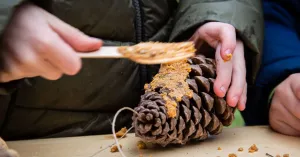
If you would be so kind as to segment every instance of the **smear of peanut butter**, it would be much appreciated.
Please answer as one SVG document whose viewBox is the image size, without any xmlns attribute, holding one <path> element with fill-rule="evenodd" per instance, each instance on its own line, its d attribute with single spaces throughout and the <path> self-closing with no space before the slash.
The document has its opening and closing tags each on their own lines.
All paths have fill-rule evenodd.
<svg viewBox="0 0 300 157">
<path fill-rule="evenodd" d="M 165 90 L 161 90 L 162 92 L 160 94 L 166 102 L 165 107 L 166 105 L 168 116 L 168 117 L 172 118 L 176 117 L 176 109 L 177 105 L 176 101 L 179 102 L 181 101 L 183 96 L 187 96 L 191 99 L 193 95 L 193 91 L 189 88 L 189 86 L 186 81 L 187 78 L 191 70 L 190 64 L 187 63 L 187 60 L 183 60 L 181 61 L 175 62 L 161 65 L 161 67 L 159 73 L 155 75 L 152 81 L 149 85 L 145 85 L 145 90 L 148 91 L 156 91 L 154 90 L 158 88 L 167 89 Z"/>
<path fill-rule="evenodd" d="M 177 54 L 188 53 L 193 53 L 197 50 L 194 47 L 194 43 L 192 42 L 184 42 L 172 43 L 152 42 L 141 42 L 141 43 L 131 46 L 120 46 L 118 49 L 119 52 L 126 57 L 134 59 L 160 59 L 172 57 L 179 55 Z"/>
<path fill-rule="evenodd" d="M 227 58 L 223 61 L 225 62 L 230 61 L 232 57 L 232 54 L 227 54 L 226 56 Z"/>
</svg>

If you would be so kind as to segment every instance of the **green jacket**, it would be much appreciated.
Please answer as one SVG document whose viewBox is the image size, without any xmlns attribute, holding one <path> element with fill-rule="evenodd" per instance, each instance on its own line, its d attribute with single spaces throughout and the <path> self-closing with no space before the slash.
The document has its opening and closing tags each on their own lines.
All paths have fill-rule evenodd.
<svg viewBox="0 0 300 157">
<path fill-rule="evenodd" d="M 133 107 L 137 105 L 145 82 L 149 82 L 151 78 L 157 71 L 158 67 L 141 65 L 125 59 L 84 59 L 82 69 L 78 75 L 72 77 L 66 76 L 56 81 L 49 81 L 38 77 L 24 80 L 20 80 L 0 85 L 0 134 L 5 140 L 70 136 L 111 133 L 111 122 L 116 111 L 121 107 L 126 106 Z M 239 38 L 243 40 L 246 46 L 246 55 L 248 74 L 248 83 L 253 82 L 259 66 L 263 40 L 263 21 L 261 0 L 183 0 L 178 3 L 174 0 L 93 0 L 89 1 L 77 0 L 45 0 L 41 1 L 36 0 L 36 4 L 42 7 L 59 18 L 89 35 L 103 39 L 106 45 L 129 45 L 144 41 L 181 41 L 190 38 L 197 28 L 209 21 L 217 21 L 229 23 L 236 27 Z M 3 30 L 9 13 L 18 2 L 17 0 L 6 0 L 8 4 L 0 5 L 1 20 L 0 24 Z M 131 124 L 131 114 L 124 112 L 117 125 L 117 129 Z"/>
</svg>

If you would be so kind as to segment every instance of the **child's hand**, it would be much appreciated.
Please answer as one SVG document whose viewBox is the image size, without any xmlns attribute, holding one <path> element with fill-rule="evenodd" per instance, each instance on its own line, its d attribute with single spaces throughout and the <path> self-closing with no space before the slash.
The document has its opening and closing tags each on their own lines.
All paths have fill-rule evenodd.
<svg viewBox="0 0 300 157">
<path fill-rule="evenodd" d="M 300 81 L 299 83 L 300 77 L 300 73 L 296 74 L 291 75 L 280 84 L 276 87 L 273 98 L 272 99 L 269 114 L 269 119 L 270 125 L 274 130 L 283 134 L 294 136 L 300 136 Z"/>
<path fill-rule="evenodd" d="M 200 27 L 191 38 L 195 43 L 197 49 L 205 42 L 206 42 L 211 46 L 216 49 L 216 53 L 217 71 L 217 77 L 214 86 L 214 91 L 217 96 L 224 97 L 228 91 L 227 97 L 227 101 L 229 105 L 233 107 L 237 106 L 239 110 L 244 110 L 247 98 L 246 94 L 247 90 L 246 76 L 246 72 L 244 54 L 244 47 L 242 42 L 236 39 L 236 31 L 234 27 L 228 24 L 217 22 L 209 22 Z"/>
<path fill-rule="evenodd" d="M 81 67 L 81 62 L 80 57 L 75 53 L 79 51 L 91 51 L 99 49 L 103 43 L 100 40 L 93 38 L 87 36 L 78 30 L 63 22 L 54 16 L 40 8 L 32 4 L 28 3 L 29 4 L 24 4 L 17 9 L 7 27 L 1 40 L 0 55 L 0 61 L 1 65 L 0 70 L 0 82 L 6 82 L 27 77 L 31 77 L 40 76 L 51 80 L 55 80 L 59 78 L 64 74 L 73 75 L 79 71 Z"/>
</svg>

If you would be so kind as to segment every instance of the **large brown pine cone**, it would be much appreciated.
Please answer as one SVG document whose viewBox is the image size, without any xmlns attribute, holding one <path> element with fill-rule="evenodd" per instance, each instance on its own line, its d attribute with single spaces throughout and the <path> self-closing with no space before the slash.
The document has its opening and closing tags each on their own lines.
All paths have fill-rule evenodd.
<svg viewBox="0 0 300 157">
<path fill-rule="evenodd" d="M 213 91 L 213 85 L 216 74 L 215 66 L 216 66 L 214 59 L 207 58 L 201 55 L 197 55 L 187 61 L 191 69 L 187 77 L 186 82 L 193 93 L 191 97 L 183 96 L 179 102 L 175 98 L 171 98 L 177 102 L 176 111 L 176 116 L 172 117 L 168 116 L 168 110 L 167 112 L 166 102 L 161 93 L 167 93 L 173 90 L 162 87 L 159 87 L 152 91 L 146 90 L 145 94 L 141 96 L 140 104 L 135 109 L 139 114 L 132 117 L 136 136 L 148 142 L 165 146 L 171 144 L 185 144 L 190 141 L 195 140 L 203 140 L 207 139 L 209 135 L 216 135 L 222 132 L 223 126 L 229 126 L 232 122 L 234 118 L 234 109 L 227 105 L 225 100 L 216 96 Z"/>
</svg>

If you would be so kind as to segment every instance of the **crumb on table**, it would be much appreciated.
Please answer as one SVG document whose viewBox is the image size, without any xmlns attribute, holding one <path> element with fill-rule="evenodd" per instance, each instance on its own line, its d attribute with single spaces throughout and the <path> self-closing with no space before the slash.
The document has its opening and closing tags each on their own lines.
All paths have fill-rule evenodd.
<svg viewBox="0 0 300 157">
<path fill-rule="evenodd" d="M 237 149 L 239 150 L 237 151 L 242 152 L 243 150 L 243 148 L 241 147 Z"/>
<path fill-rule="evenodd" d="M 221 146 L 220 148 L 219 146 L 217 150 L 222 150 Z"/>
<path fill-rule="evenodd" d="M 289 157 L 289 154 L 284 154 L 283 157 Z"/>
<path fill-rule="evenodd" d="M 126 137 L 124 135 L 126 134 L 127 130 L 127 129 L 128 128 L 124 127 L 116 133 L 116 136 L 119 138 L 123 136 Z"/>
<path fill-rule="evenodd" d="M 258 150 L 257 146 L 254 144 L 248 149 L 249 151 L 249 153 L 257 152 Z"/>
<path fill-rule="evenodd" d="M 147 148 L 146 144 L 142 141 L 138 141 L 137 144 L 138 149 L 146 149 Z"/>
<path fill-rule="evenodd" d="M 115 145 L 111 147 L 111 152 L 118 152 L 119 151 L 117 146 Z M 120 148 L 122 148 L 122 145 L 120 143 Z"/>
<path fill-rule="evenodd" d="M 237 155 L 233 153 L 231 154 L 229 154 L 228 157 L 237 157 Z"/>
</svg>

